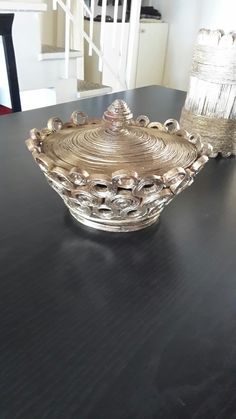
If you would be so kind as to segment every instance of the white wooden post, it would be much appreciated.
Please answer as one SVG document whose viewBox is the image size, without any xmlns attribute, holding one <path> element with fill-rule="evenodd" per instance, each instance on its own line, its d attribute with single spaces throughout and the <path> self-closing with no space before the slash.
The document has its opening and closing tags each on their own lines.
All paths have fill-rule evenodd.
<svg viewBox="0 0 236 419">
<path fill-rule="evenodd" d="M 137 61 L 138 49 L 139 34 L 140 20 L 140 12 L 141 8 L 142 0 L 136 0 L 131 2 L 130 23 L 129 37 L 128 48 L 127 65 L 126 74 L 126 83 L 128 88 L 135 88 L 136 74 Z"/>
<path fill-rule="evenodd" d="M 74 17 L 74 22 L 73 20 L 71 27 L 72 31 L 72 48 L 81 52 L 82 56 L 82 57 L 78 58 L 77 61 L 77 78 L 79 78 L 83 79 L 84 77 L 84 39 L 83 35 L 84 23 L 84 16 L 83 1 L 79 0 L 75 1 L 73 0 L 72 3 L 72 13 Z"/>
<path fill-rule="evenodd" d="M 93 36 L 94 20 L 94 9 L 95 5 L 94 4 L 94 0 L 91 0 L 91 8 L 90 25 L 90 33 L 89 35 L 91 40 L 93 40 Z M 93 51 L 91 42 L 89 45 L 89 55 L 92 56 Z"/>
<path fill-rule="evenodd" d="M 65 4 L 63 0 L 54 0 L 53 5 L 56 9 L 58 4 L 61 7 L 65 14 L 65 34 L 64 32 L 65 40 L 65 59 L 64 78 L 58 79 L 55 85 L 56 93 L 56 97 L 57 103 L 65 102 L 69 100 L 73 100 L 77 98 L 77 78 L 69 78 L 69 69 L 70 47 L 70 41 L 71 23 L 75 24 L 75 19 L 72 13 L 71 8 L 71 0 L 66 0 Z"/>
<path fill-rule="evenodd" d="M 70 18 L 68 14 L 68 12 L 66 12 L 65 19 L 65 78 L 68 79 L 69 77 L 69 63 L 70 45 Z M 70 10 L 71 4 L 70 0 L 66 0 L 66 7 L 67 11 Z"/>
<path fill-rule="evenodd" d="M 73 49 L 80 51 L 83 53 L 84 47 L 83 48 L 84 43 L 82 31 L 84 24 L 84 15 L 83 4 L 81 0 L 76 1 L 72 0 L 71 7 L 71 12 L 74 18 L 72 22 L 71 29 L 71 45 Z"/>
<path fill-rule="evenodd" d="M 91 9 L 87 6 L 84 0 L 82 0 L 83 4 L 83 7 L 87 14 L 89 18 L 89 39 L 90 37 L 89 46 L 89 56 L 92 56 L 93 51 L 92 44 L 93 38 L 94 20 L 94 9 L 95 7 L 94 0 L 91 0 Z"/>
<path fill-rule="evenodd" d="M 102 6 L 101 21 L 101 25 L 100 42 L 100 47 L 101 55 L 99 59 L 99 71 L 102 71 L 103 65 L 103 60 L 102 60 L 104 49 L 104 40 L 105 26 L 106 10 L 107 4 L 107 0 L 102 0 Z"/>
<path fill-rule="evenodd" d="M 115 48 L 116 40 L 117 25 L 118 11 L 118 1 L 120 0 L 115 0 L 114 11 L 113 28 L 113 33 L 112 46 L 113 50 Z"/>
<path fill-rule="evenodd" d="M 127 9 L 127 0 L 124 0 L 123 4 L 122 15 L 122 19 L 121 30 L 120 39 L 119 54 L 119 58 L 118 73 L 120 74 L 121 67 L 122 63 L 123 51 L 124 35 L 125 29 L 126 13 Z"/>
</svg>

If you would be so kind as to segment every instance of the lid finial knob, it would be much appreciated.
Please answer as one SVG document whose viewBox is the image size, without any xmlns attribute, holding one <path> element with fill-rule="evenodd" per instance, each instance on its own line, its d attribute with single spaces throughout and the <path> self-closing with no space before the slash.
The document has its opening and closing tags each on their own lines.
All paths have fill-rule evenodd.
<svg viewBox="0 0 236 419">
<path fill-rule="evenodd" d="M 127 126 L 132 119 L 133 115 L 130 109 L 124 100 L 117 99 L 110 105 L 104 113 L 103 118 L 106 123 L 107 123 L 108 129 L 114 132 L 119 131 Z"/>
</svg>

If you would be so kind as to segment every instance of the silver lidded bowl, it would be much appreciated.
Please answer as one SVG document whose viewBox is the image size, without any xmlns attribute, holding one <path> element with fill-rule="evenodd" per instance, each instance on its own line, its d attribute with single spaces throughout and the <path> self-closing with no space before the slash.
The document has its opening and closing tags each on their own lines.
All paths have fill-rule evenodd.
<svg viewBox="0 0 236 419">
<path fill-rule="evenodd" d="M 142 229 L 156 222 L 165 206 L 169 204 L 178 194 L 191 185 L 196 175 L 204 166 L 208 159 L 208 155 L 211 151 L 211 147 L 202 144 L 199 136 L 189 134 L 186 130 L 181 130 L 177 121 L 170 119 L 163 124 L 156 122 L 151 122 L 147 116 L 142 115 L 134 120 L 133 115 L 124 100 L 115 100 L 104 113 L 103 119 L 89 119 L 87 115 L 78 111 L 73 112 L 70 122 L 63 124 L 59 118 L 50 118 L 46 128 L 40 130 L 32 129 L 30 133 L 31 138 L 26 141 L 28 147 L 51 187 L 60 195 L 71 214 L 78 222 L 100 230 L 119 232 L 127 232 Z"/>
</svg>

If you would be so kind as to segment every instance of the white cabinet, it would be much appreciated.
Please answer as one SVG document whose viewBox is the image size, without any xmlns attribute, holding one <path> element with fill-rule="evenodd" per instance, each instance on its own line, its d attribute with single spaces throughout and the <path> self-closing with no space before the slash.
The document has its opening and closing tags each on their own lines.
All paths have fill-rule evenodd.
<svg viewBox="0 0 236 419">
<path fill-rule="evenodd" d="M 155 84 L 162 84 L 166 51 L 167 40 L 168 30 L 168 24 L 160 22 L 155 23 L 151 22 L 140 22 L 140 28 L 138 52 L 136 75 L 136 87 L 140 87 Z"/>
<path fill-rule="evenodd" d="M 145 86 L 155 84 L 162 84 L 166 51 L 168 31 L 168 24 L 163 22 L 155 21 L 141 21 L 139 27 L 139 40 L 137 53 L 133 53 L 132 59 L 133 63 L 132 70 L 134 73 L 134 79 L 136 80 L 135 87 Z M 126 83 L 126 56 L 128 53 L 129 23 L 125 23 L 124 39 L 123 48 L 122 61 L 120 61 L 120 56 L 119 52 L 120 48 L 118 35 L 115 47 L 112 46 L 113 23 L 105 23 L 104 38 L 104 57 L 110 68 L 105 65 L 102 73 L 98 71 L 98 57 L 94 52 L 91 58 L 88 54 L 88 45 L 86 41 L 84 47 L 85 77 L 86 80 L 110 86 L 115 90 L 123 90 L 129 87 Z M 100 44 L 100 40 L 101 22 L 94 22 L 94 34 L 93 41 L 99 49 Z M 85 31 L 89 34 L 89 22 L 85 20 Z M 117 23 L 118 28 L 117 33 L 121 31 L 121 23 Z"/>
</svg>

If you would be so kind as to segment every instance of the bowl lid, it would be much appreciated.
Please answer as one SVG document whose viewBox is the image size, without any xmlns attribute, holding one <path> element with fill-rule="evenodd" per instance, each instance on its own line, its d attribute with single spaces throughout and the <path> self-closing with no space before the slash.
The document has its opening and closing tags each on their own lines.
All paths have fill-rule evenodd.
<svg viewBox="0 0 236 419">
<path fill-rule="evenodd" d="M 103 119 L 89 119 L 83 112 L 73 112 L 70 123 L 64 124 L 57 118 L 50 118 L 41 146 L 41 152 L 55 165 L 70 171 L 74 166 L 91 174 L 98 174 L 109 175 L 122 169 L 137 172 L 141 175 L 161 175 L 174 168 L 180 167 L 185 169 L 195 162 L 202 144 L 196 136 L 190 136 L 186 131 L 181 130 L 177 121 L 169 119 L 163 125 L 157 122 L 150 122 L 147 116 L 143 115 L 134 120 L 133 115 L 126 103 L 122 100 L 115 100 L 104 113 Z M 41 140 L 44 135 L 39 133 Z"/>
</svg>

